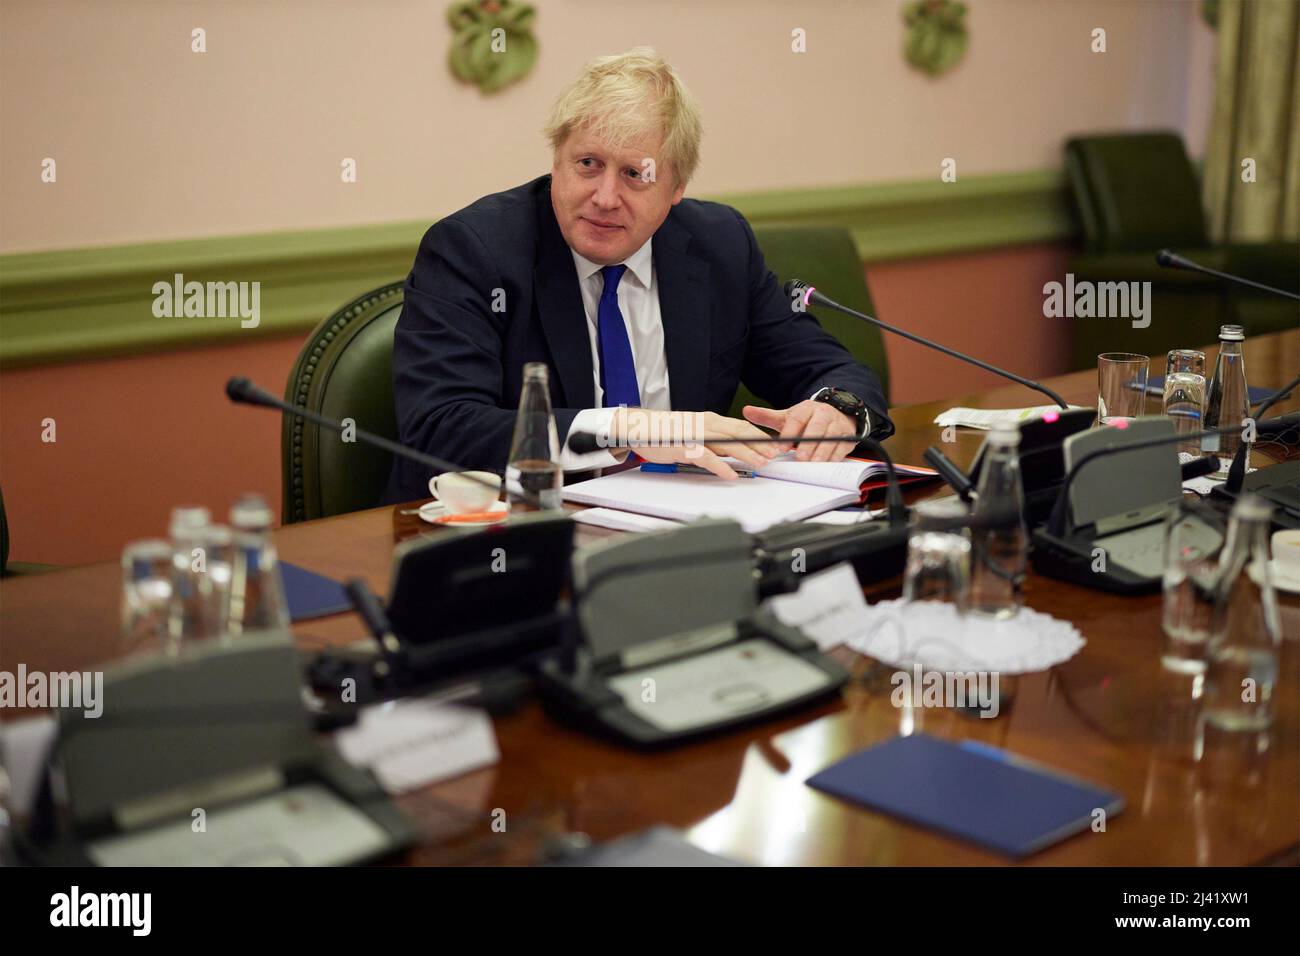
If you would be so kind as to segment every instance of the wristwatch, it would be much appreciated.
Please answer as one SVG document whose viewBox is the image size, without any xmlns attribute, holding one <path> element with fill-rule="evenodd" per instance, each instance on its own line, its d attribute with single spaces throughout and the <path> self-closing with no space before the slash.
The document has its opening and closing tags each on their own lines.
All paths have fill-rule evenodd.
<svg viewBox="0 0 1300 956">
<path fill-rule="evenodd" d="M 857 434 L 859 438 L 866 437 L 869 423 L 869 417 L 867 407 L 863 400 L 849 391 L 830 386 L 826 386 L 820 389 L 812 396 L 812 400 L 825 403 L 840 412 L 853 418 L 857 425 Z"/>
</svg>

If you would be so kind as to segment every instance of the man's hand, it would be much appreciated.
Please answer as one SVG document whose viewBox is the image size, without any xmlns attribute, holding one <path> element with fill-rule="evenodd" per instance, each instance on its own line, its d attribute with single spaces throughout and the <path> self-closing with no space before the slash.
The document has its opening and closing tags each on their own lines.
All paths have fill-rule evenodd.
<svg viewBox="0 0 1300 956">
<path fill-rule="evenodd" d="M 744 439 L 767 439 L 768 435 L 747 421 L 729 418 L 710 412 L 689 412 L 620 408 L 613 421 L 609 442 L 612 447 L 629 447 L 647 461 L 659 463 L 688 463 L 702 467 L 722 478 L 734 481 L 738 474 L 719 456 L 730 456 L 758 469 L 790 446 L 770 441 L 747 444 Z"/>
<path fill-rule="evenodd" d="M 809 399 L 783 410 L 771 409 L 749 405 L 742 408 L 745 418 L 758 425 L 777 430 L 782 438 L 812 437 L 854 435 L 859 427 L 855 420 L 825 403 Z M 796 445 L 796 461 L 837 461 L 849 456 L 856 443 L 815 443 L 810 442 Z"/>
</svg>

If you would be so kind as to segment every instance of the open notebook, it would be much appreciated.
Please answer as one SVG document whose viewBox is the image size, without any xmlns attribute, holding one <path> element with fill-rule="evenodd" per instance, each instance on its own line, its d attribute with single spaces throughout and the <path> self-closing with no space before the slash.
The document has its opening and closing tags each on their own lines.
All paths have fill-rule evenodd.
<svg viewBox="0 0 1300 956">
<path fill-rule="evenodd" d="M 757 471 L 755 477 L 727 481 L 712 475 L 643 472 L 635 469 L 584 481 L 563 488 L 566 501 L 684 521 L 705 517 L 731 518 L 751 533 L 785 521 L 798 520 L 848 505 L 862 502 L 884 473 L 883 463 L 852 458 L 837 462 L 775 461 Z M 928 469 L 897 465 L 900 477 L 909 476 L 931 477 L 936 473 Z"/>
</svg>

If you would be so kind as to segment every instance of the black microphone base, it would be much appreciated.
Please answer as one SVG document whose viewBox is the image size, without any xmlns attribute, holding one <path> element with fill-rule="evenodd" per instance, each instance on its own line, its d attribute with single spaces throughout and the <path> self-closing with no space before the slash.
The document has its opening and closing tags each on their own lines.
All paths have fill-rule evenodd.
<svg viewBox="0 0 1300 956">
<path fill-rule="evenodd" d="M 1225 485 L 1220 485 L 1211 490 L 1211 499 L 1226 503 L 1234 502 L 1243 492 L 1257 494 L 1273 506 L 1272 525 L 1277 530 L 1289 530 L 1300 529 L 1300 459 L 1272 465 L 1247 474 L 1243 481 L 1242 492 L 1238 493 L 1228 490 Z"/>
<path fill-rule="evenodd" d="M 1159 591 L 1161 584 L 1161 578 L 1140 576 L 1112 562 L 1102 571 L 1094 568 L 1095 558 L 1091 541 L 1073 538 L 1061 538 L 1049 533 L 1045 526 L 1032 531 L 1031 564 L 1035 571 L 1051 578 L 1095 590 L 1124 595 L 1137 595 Z"/>
<path fill-rule="evenodd" d="M 780 524 L 754 535 L 756 568 L 759 576 L 759 594 L 763 597 L 796 591 L 808 574 L 831 567 L 843 561 L 850 561 L 861 584 L 871 584 L 902 574 L 906 557 L 908 530 L 906 524 L 891 524 L 883 520 L 847 526 L 819 525 L 815 523 L 791 522 Z"/>
</svg>

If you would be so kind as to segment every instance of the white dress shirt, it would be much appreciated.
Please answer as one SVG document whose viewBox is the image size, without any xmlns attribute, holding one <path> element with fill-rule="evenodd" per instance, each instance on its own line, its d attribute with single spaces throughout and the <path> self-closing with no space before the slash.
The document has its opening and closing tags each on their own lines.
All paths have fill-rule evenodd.
<svg viewBox="0 0 1300 956">
<path fill-rule="evenodd" d="M 619 306 L 628 334 L 640 396 L 640 408 L 666 410 L 671 408 L 668 372 L 651 239 L 621 263 L 627 267 L 619 283 L 617 294 Z M 571 249 L 586 315 L 592 359 L 593 390 L 598 406 L 604 399 L 601 385 L 598 316 L 599 303 L 604 290 L 602 266 L 587 259 Z M 567 449 L 567 434 L 562 447 L 561 462 L 565 470 L 584 470 L 617 465 L 623 458 L 602 450 L 579 456 Z M 607 434 L 616 409 L 597 407 L 580 411 L 574 419 L 570 430 Z"/>
<path fill-rule="evenodd" d="M 620 281 L 617 294 L 620 311 L 628 331 L 642 408 L 660 410 L 671 410 L 668 372 L 656 276 L 653 264 L 651 238 L 623 262 L 627 268 Z M 602 403 L 598 325 L 598 307 L 604 288 L 602 266 L 587 259 L 571 249 L 586 315 L 592 359 L 593 386 L 596 403 Z M 580 455 L 569 450 L 567 433 L 561 447 L 561 465 L 567 472 L 609 467 L 620 464 L 626 457 L 603 449 Z M 579 411 L 568 432 L 584 431 L 608 436 L 616 409 L 598 407 Z M 870 417 L 858 434 L 864 436 L 870 432 Z"/>
</svg>

